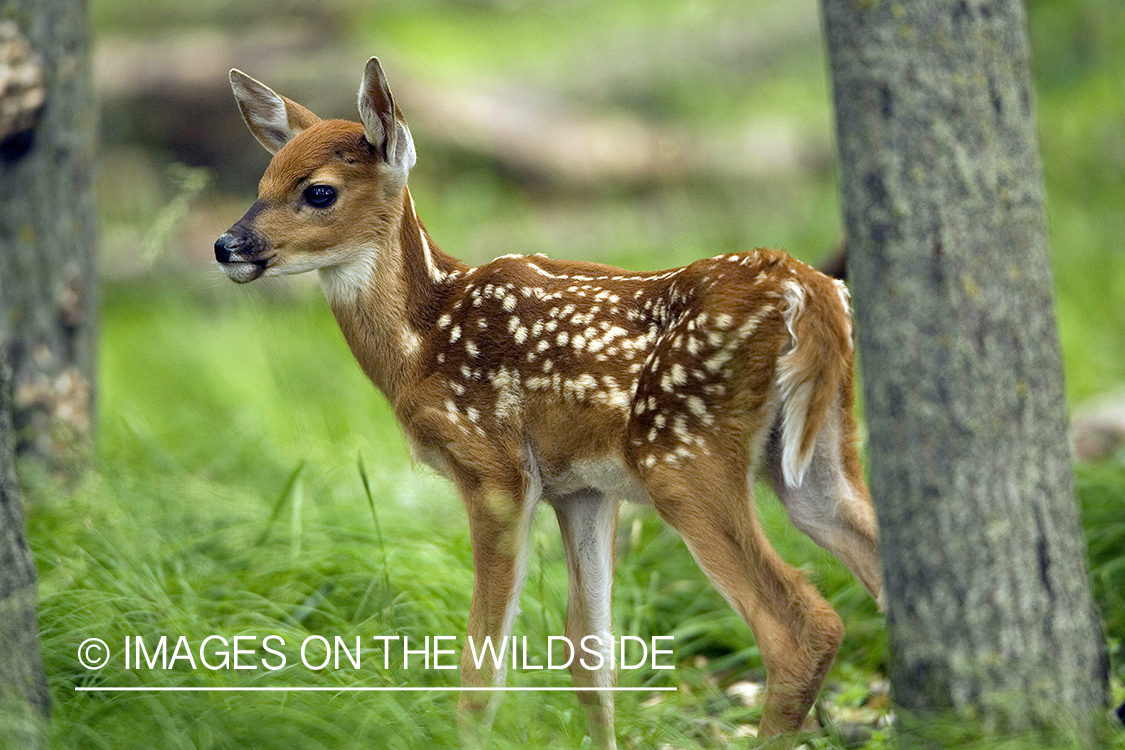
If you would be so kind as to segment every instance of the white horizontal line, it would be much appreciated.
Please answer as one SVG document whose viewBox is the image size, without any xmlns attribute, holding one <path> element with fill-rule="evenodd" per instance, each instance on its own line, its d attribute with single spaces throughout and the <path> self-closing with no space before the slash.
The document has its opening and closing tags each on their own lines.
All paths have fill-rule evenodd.
<svg viewBox="0 0 1125 750">
<path fill-rule="evenodd" d="M 658 692 L 677 691 L 676 687 L 463 687 L 361 687 L 292 686 L 222 687 L 165 687 L 121 686 L 77 686 L 74 691 L 81 692 L 335 692 L 339 693 L 344 692 L 549 692 L 553 691 L 580 692 L 602 691 L 607 692 Z"/>
</svg>

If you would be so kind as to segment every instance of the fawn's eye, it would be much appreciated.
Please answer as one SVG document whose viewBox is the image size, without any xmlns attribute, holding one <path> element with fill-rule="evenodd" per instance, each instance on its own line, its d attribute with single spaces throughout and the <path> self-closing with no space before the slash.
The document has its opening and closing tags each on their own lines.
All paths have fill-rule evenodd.
<svg viewBox="0 0 1125 750">
<path fill-rule="evenodd" d="M 331 186 L 320 184 L 315 184 L 308 187 L 303 194 L 304 200 L 311 206 L 315 208 L 326 208 L 332 205 L 336 201 L 337 195 L 336 190 Z"/>
</svg>

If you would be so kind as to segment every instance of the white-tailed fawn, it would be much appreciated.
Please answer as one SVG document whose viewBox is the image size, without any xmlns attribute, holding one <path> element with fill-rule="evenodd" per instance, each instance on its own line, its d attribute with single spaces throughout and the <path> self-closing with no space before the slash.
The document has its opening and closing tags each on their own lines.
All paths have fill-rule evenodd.
<svg viewBox="0 0 1125 750">
<path fill-rule="evenodd" d="M 759 526 L 753 494 L 755 472 L 762 468 L 796 526 L 840 559 L 877 601 L 883 596 L 876 523 L 857 453 L 852 326 L 845 286 L 775 249 L 722 255 L 663 272 L 633 272 L 595 263 L 509 255 L 472 268 L 439 250 L 422 226 L 406 183 L 416 159 L 414 142 L 377 59 L 367 62 L 357 101 L 361 123 L 323 119 L 237 70 L 229 76 L 239 108 L 254 137 L 274 155 L 259 185 L 259 199 L 215 244 L 216 259 L 234 282 L 315 270 L 344 336 L 361 368 L 387 398 L 415 456 L 452 481 L 463 499 L 470 525 L 475 578 L 467 634 L 479 643 L 509 638 L 526 572 L 531 521 L 541 500 L 553 508 L 559 523 L 569 575 L 565 636 L 575 645 L 588 635 L 605 650 L 605 660 L 573 659 L 569 668 L 596 748 L 614 748 L 613 691 L 616 675 L 611 665 L 611 599 L 619 502 L 647 503 L 680 534 L 703 571 L 752 629 L 768 675 L 759 736 L 799 730 L 817 696 L 842 638 L 842 620 L 802 574 L 781 560 Z M 478 737 L 491 720 L 497 693 L 465 691 L 459 703 L 465 735 Z M 475 662 L 465 647 L 461 663 L 462 686 L 499 686 L 504 668 Z"/>
</svg>

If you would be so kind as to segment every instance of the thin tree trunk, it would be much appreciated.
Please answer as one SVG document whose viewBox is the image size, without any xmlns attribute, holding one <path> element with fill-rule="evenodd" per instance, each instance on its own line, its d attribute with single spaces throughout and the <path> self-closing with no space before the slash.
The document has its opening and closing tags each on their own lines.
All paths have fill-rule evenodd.
<svg viewBox="0 0 1125 750">
<path fill-rule="evenodd" d="M 9 370 L 0 355 L 0 738 L 4 747 L 26 749 L 46 747 L 46 722 L 49 711 L 49 693 L 40 653 L 36 604 L 36 570 L 25 536 L 20 494 L 13 467 L 14 457 L 9 416 L 11 404 Z"/>
<path fill-rule="evenodd" d="M 92 183 L 95 148 L 95 113 L 89 63 L 88 13 L 85 0 L 0 0 L 0 18 L 15 22 L 43 64 L 46 101 L 33 128 L 5 140 L 0 149 L 0 343 L 13 371 L 14 412 L 17 451 L 37 456 L 52 468 L 68 468 L 89 454 L 92 426 L 96 335 L 95 232 Z"/>
<path fill-rule="evenodd" d="M 989 732 L 1045 728 L 1060 722 L 1089 740 L 1103 721 L 1108 700 L 1107 663 L 1101 625 L 1090 595 L 1067 442 L 1065 396 L 1055 321 L 1024 8 L 1018 0 L 898 1 L 822 0 L 834 89 L 844 214 L 849 240 L 848 276 L 852 286 L 863 371 L 872 491 L 877 505 L 885 564 L 894 698 L 901 710 L 925 721 L 903 727 L 938 740 L 951 726 L 932 722 L 942 715 Z"/>
</svg>

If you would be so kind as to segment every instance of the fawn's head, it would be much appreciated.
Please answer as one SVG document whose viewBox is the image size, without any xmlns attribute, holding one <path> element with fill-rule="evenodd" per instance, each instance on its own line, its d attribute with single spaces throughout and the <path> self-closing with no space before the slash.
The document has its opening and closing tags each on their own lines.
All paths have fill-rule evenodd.
<svg viewBox="0 0 1125 750">
<path fill-rule="evenodd" d="M 417 158 L 407 123 L 396 106 L 377 57 L 368 61 L 358 97 L 361 124 L 342 120 L 322 120 L 306 108 L 278 94 L 260 82 L 234 69 L 229 76 L 243 118 L 256 139 L 274 156 L 260 182 L 258 199 L 241 219 L 215 242 L 215 256 L 229 278 L 242 284 L 266 275 L 290 274 L 345 265 L 363 253 L 376 252 L 389 241 L 409 172 Z"/>
</svg>

